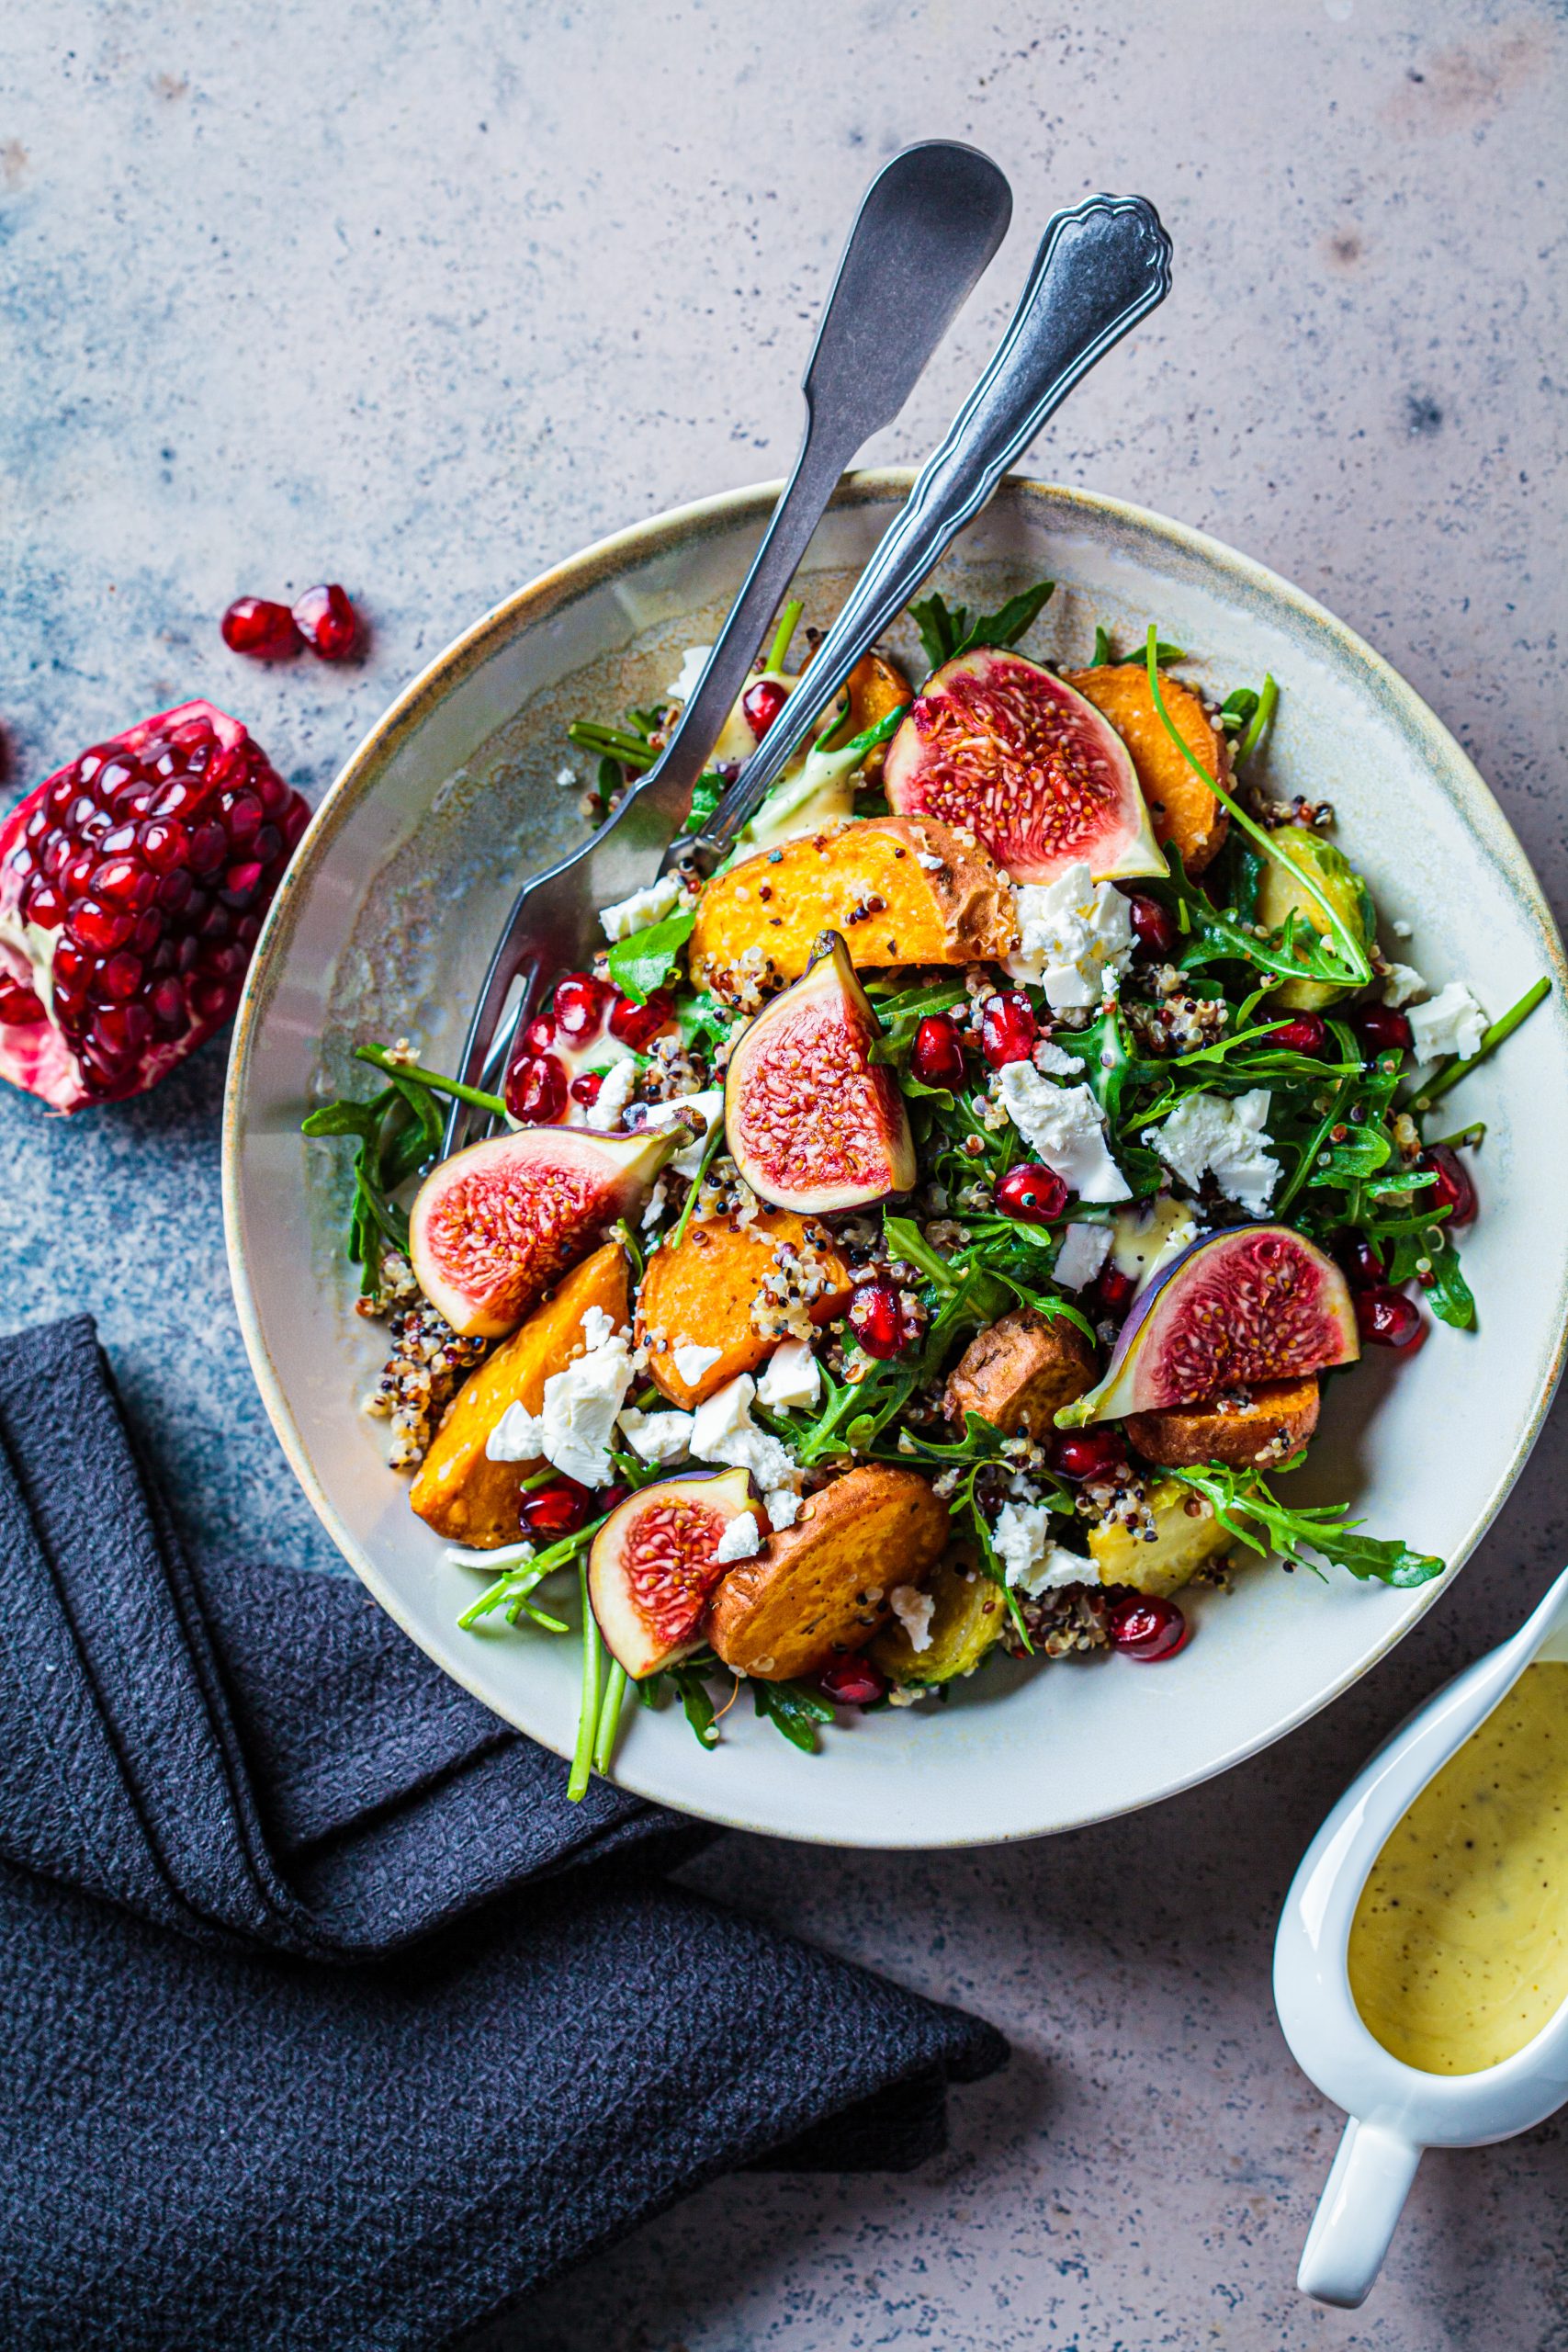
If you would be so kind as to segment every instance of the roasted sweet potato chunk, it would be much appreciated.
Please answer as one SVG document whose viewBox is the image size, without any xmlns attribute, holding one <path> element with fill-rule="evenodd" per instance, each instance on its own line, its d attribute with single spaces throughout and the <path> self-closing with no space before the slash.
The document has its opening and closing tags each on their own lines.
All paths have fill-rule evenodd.
<svg viewBox="0 0 1568 2352">
<path fill-rule="evenodd" d="M 1259 1383 L 1235 1402 L 1214 1403 L 1129 1415 L 1124 1424 L 1129 1442 L 1146 1460 L 1170 1468 L 1216 1462 L 1234 1467 L 1265 1467 L 1284 1460 L 1303 1445 L 1315 1430 L 1319 1410 L 1319 1386 L 1315 1374 L 1301 1378 Z"/>
<path fill-rule="evenodd" d="M 667 1244 L 650 1255 L 637 1308 L 637 1342 L 651 1346 L 649 1374 L 669 1401 L 689 1411 L 739 1374 L 756 1370 L 789 1331 L 780 1321 L 789 1295 L 803 1300 L 813 1323 L 824 1324 L 841 1312 L 850 1296 L 849 1270 L 822 1222 L 778 1210 L 762 1210 L 746 1226 L 737 1216 L 692 1222 L 678 1246 Z M 718 1349 L 718 1358 L 694 1381 L 677 1368 L 675 1355 L 688 1344 Z"/>
<path fill-rule="evenodd" d="M 453 1400 L 412 1485 L 411 1506 L 436 1532 L 457 1544 L 491 1549 L 520 1536 L 519 1483 L 538 1464 L 491 1462 L 484 1451 L 490 1433 L 511 1404 L 519 1403 L 531 1414 L 540 1411 L 546 1380 L 583 1351 L 583 1319 L 591 1307 L 599 1307 L 620 1330 L 628 1321 L 628 1261 L 619 1243 L 604 1246 L 571 1272 L 511 1338 L 473 1371 Z"/>
<path fill-rule="evenodd" d="M 863 733 L 913 699 L 912 688 L 898 667 L 883 654 L 874 651 L 862 658 L 847 681 L 851 702 L 850 720 L 844 735 Z M 863 773 L 873 783 L 881 775 L 886 746 L 878 746 L 864 759 Z"/>
<path fill-rule="evenodd" d="M 868 1465 L 852 1470 L 804 1503 L 795 1524 L 771 1535 L 755 1556 L 737 1563 L 717 1589 L 710 1608 L 709 1638 L 716 1652 L 728 1666 L 761 1679 L 787 1679 L 820 1670 L 832 1657 L 862 1648 L 889 1616 L 888 1594 L 896 1585 L 918 1584 L 948 1544 L 949 1513 L 923 1476 L 894 1466 Z"/>
<path fill-rule="evenodd" d="M 1173 744 L 1154 705 L 1145 669 L 1138 662 L 1102 666 L 1067 674 L 1067 681 L 1109 719 L 1128 746 L 1158 842 L 1175 844 L 1190 875 L 1201 873 L 1217 854 L 1228 830 L 1228 815 L 1221 804 L 1202 785 Z M 1171 721 L 1206 772 L 1223 785 L 1228 785 L 1231 757 L 1225 739 L 1215 732 L 1199 697 L 1181 682 L 1164 673 L 1160 691 Z"/>
<path fill-rule="evenodd" d="M 735 1003 L 802 975 L 824 929 L 842 933 L 855 967 L 964 964 L 1004 956 L 1016 941 L 1010 889 L 988 853 L 974 838 L 932 819 L 878 818 L 798 838 L 745 861 L 709 885 L 700 902 L 690 944 L 690 967 L 694 981 Z"/>
<path fill-rule="evenodd" d="M 1064 1316 L 1048 1317 L 1026 1306 L 1009 1313 L 973 1340 L 947 1381 L 942 1408 L 950 1419 L 961 1425 L 965 1412 L 974 1412 L 1009 1436 L 1023 1432 L 1033 1439 L 1051 1433 L 1057 1409 L 1089 1391 L 1097 1377 L 1093 1350 L 1080 1330 Z"/>
</svg>

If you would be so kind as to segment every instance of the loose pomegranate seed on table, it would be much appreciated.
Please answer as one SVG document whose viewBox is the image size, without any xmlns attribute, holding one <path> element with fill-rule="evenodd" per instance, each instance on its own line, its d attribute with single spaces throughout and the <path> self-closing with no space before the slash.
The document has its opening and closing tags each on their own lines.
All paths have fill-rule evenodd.
<svg viewBox="0 0 1568 2352">
<path fill-rule="evenodd" d="M 1108 1476 L 1122 1467 L 1126 1459 L 1125 1442 L 1118 1431 L 1102 1427 L 1074 1432 L 1058 1432 L 1052 1442 L 1052 1464 L 1061 1476 L 1076 1483 Z"/>
<path fill-rule="evenodd" d="M 639 1004 L 625 994 L 617 994 L 609 1015 L 608 1026 L 612 1035 L 636 1051 L 642 1052 L 673 1017 L 674 1000 L 669 991 L 660 989 L 652 992 L 645 1003 Z"/>
<path fill-rule="evenodd" d="M 565 1475 L 523 1496 L 521 1506 L 522 1521 L 530 1532 L 553 1539 L 577 1532 L 598 1510 L 592 1491 Z"/>
<path fill-rule="evenodd" d="M 1037 1023 L 1027 996 L 1021 989 L 994 993 L 984 1004 L 981 1024 L 981 1050 L 988 1065 L 995 1069 L 1030 1057 L 1037 1035 Z"/>
<path fill-rule="evenodd" d="M 1321 1051 L 1326 1034 L 1325 1023 L 1315 1012 L 1303 1012 L 1270 1031 L 1267 1041 L 1281 1050 L 1291 1050 L 1304 1055 L 1316 1055 Z"/>
<path fill-rule="evenodd" d="M 1180 934 L 1175 917 L 1151 894 L 1134 891 L 1128 894 L 1129 913 L 1135 944 L 1134 953 L 1140 957 L 1160 962 L 1171 962 L 1179 952 Z"/>
<path fill-rule="evenodd" d="M 863 1351 L 884 1361 L 899 1353 L 905 1342 L 904 1320 L 897 1289 L 889 1281 L 876 1280 L 860 1284 L 853 1293 L 848 1312 L 849 1321 Z"/>
<path fill-rule="evenodd" d="M 1472 1177 L 1450 1147 L 1439 1145 L 1427 1148 L 1417 1163 L 1420 1170 L 1435 1174 L 1437 1182 L 1423 1188 L 1416 1197 L 1417 1205 L 1430 1212 L 1447 1207 L 1450 1213 L 1443 1223 L 1455 1228 L 1472 1223 L 1478 1214 L 1478 1199 Z"/>
<path fill-rule="evenodd" d="M 35 789 L 0 826 L 0 1073 L 64 1110 L 142 1091 L 231 1014 L 263 916 L 310 813 L 240 723 L 202 701 L 164 712 L 86 752 Z M 44 1033 L 28 1000 L 54 1017 Z"/>
<path fill-rule="evenodd" d="M 330 582 L 309 589 L 293 605 L 291 617 L 302 639 L 319 658 L 332 662 L 352 658 L 358 641 L 359 623 L 355 609 L 341 585 Z"/>
<path fill-rule="evenodd" d="M 253 658 L 269 661 L 293 657 L 301 650 L 303 640 L 290 607 L 283 604 L 253 596 L 242 596 L 230 605 L 220 619 L 220 634 L 230 650 Z"/>
<path fill-rule="evenodd" d="M 1176 1602 L 1164 1597 L 1134 1593 L 1113 1603 L 1105 1619 L 1111 1644 L 1121 1652 L 1141 1662 L 1152 1662 L 1173 1656 L 1189 1641 L 1190 1629 L 1183 1611 Z"/>
<path fill-rule="evenodd" d="M 962 1035 L 955 1022 L 949 1015 L 939 1013 L 924 1017 L 919 1023 L 910 1057 L 910 1070 L 921 1084 L 956 1091 L 964 1083 L 964 1067 Z"/>
<path fill-rule="evenodd" d="M 1362 1339 L 1370 1343 L 1411 1351 L 1424 1341 L 1427 1327 L 1416 1304 L 1402 1293 L 1386 1285 L 1358 1290 L 1353 1296 L 1358 1327 Z"/>
<path fill-rule="evenodd" d="M 818 1686 L 827 1698 L 838 1704 L 865 1707 L 874 1703 L 886 1695 L 887 1685 L 884 1677 L 867 1661 L 857 1656 L 833 1661 L 818 1676 Z"/>
<path fill-rule="evenodd" d="M 1069 1190 L 1059 1175 L 1043 1164 L 1024 1163 L 1010 1169 L 998 1182 L 995 1188 L 996 1205 L 1009 1215 L 1024 1222 L 1043 1223 L 1059 1216 L 1066 1203 Z"/>
<path fill-rule="evenodd" d="M 522 1057 L 513 1063 L 505 1080 L 504 1100 L 512 1116 L 525 1125 L 547 1125 L 558 1121 L 568 1100 L 568 1077 L 562 1063 L 553 1054 Z"/>
<path fill-rule="evenodd" d="M 764 678 L 759 680 L 745 691 L 741 703 L 742 712 L 755 739 L 760 741 L 773 723 L 787 699 L 787 690 L 775 681 Z"/>
<path fill-rule="evenodd" d="M 1402 1010 L 1383 1005 L 1369 1005 L 1361 1008 L 1354 1016 L 1356 1028 L 1367 1053 L 1374 1057 L 1382 1054 L 1410 1049 L 1413 1040 L 1409 1021 Z"/>
</svg>

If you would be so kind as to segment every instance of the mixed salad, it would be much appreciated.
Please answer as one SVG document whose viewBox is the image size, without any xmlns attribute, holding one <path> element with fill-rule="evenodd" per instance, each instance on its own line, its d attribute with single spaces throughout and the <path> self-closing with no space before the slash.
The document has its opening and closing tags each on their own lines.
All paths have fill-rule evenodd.
<svg viewBox="0 0 1568 2352">
<path fill-rule="evenodd" d="M 1316 1430 L 1322 1389 L 1369 1345 L 1415 1354 L 1430 1325 L 1475 1322 L 1457 1240 L 1478 1211 L 1471 1159 L 1484 1131 L 1447 1119 L 1450 1091 L 1541 1001 L 1546 980 L 1493 1020 L 1461 979 L 1434 989 L 1390 946 L 1326 804 L 1269 797 L 1263 758 L 1278 698 L 1273 679 L 1207 700 L 1158 635 L 1119 653 L 1102 628 L 1079 666 L 1019 651 L 1053 593 L 1046 582 L 987 615 L 930 597 L 912 608 L 929 672 L 918 684 L 886 653 L 866 658 L 717 874 L 675 873 L 607 910 L 592 968 L 561 975 L 520 1029 L 502 1100 L 433 1072 L 409 1041 L 360 1046 L 380 1091 L 314 1110 L 306 1133 L 357 1139 L 349 1240 L 368 1316 L 389 1317 L 392 1351 L 368 1409 L 387 1419 L 413 1509 L 484 1581 L 460 1623 L 566 1635 L 569 1586 L 580 1589 L 583 1701 L 572 1791 L 608 1767 L 629 1683 L 649 1706 L 677 1698 L 705 1745 L 744 1681 L 758 1713 L 804 1748 L 836 1712 L 935 1701 L 998 1655 L 1044 1663 L 1110 1647 L 1142 1662 L 1173 1657 L 1191 1629 L 1180 1594 L 1225 1585 L 1248 1554 L 1408 1587 L 1441 1573 L 1442 1561 L 1331 1506 L 1292 1507 L 1282 1490 Z M 799 681 L 791 651 L 815 640 L 792 604 L 727 726 L 688 823 L 699 829 Z M 695 648 L 659 705 L 570 729 L 595 769 L 584 812 L 599 818 L 656 758 L 705 654 Z M 441 1160 L 442 1113 L 455 1093 L 492 1116 L 491 1138 Z"/>
</svg>

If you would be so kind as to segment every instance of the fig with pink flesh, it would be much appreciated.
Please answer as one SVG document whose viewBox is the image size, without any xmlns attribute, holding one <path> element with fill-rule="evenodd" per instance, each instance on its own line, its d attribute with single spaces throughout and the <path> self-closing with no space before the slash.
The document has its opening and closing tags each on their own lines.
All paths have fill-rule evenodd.
<svg viewBox="0 0 1568 2352">
<path fill-rule="evenodd" d="M 596 1244 L 604 1226 L 638 1211 L 660 1166 L 686 1137 L 686 1130 L 621 1136 L 554 1126 L 524 1129 L 469 1147 L 439 1165 L 422 1184 L 410 1215 L 411 1258 L 418 1282 L 434 1306 L 461 1336 L 501 1337 L 512 1331 L 558 1276 Z"/>
<path fill-rule="evenodd" d="M 744 1032 L 727 1066 L 724 1120 L 728 1148 L 740 1174 L 764 1202 L 802 1214 L 822 1214 L 862 1206 L 913 1186 L 918 1170 L 905 1104 L 892 1070 L 870 1058 L 881 1029 L 839 933 L 823 933 L 814 959 L 801 978 L 767 1005 Z"/>
<path fill-rule="evenodd" d="M 1145 1293 L 1118 1339 L 1105 1376 L 1097 1387 L 1057 1413 L 1058 1424 L 1067 1427 L 1202 1402 L 1231 1390 L 1303 1376 L 1357 1360 L 1359 1347 L 1352 1297 L 1341 1270 L 1326 1253 L 1284 1225 L 1256 1223 L 1222 1231 L 1191 1244 Z"/>
<path fill-rule="evenodd" d="M 594 1616 L 612 1653 L 632 1679 L 642 1679 L 698 1648 L 710 1597 L 728 1571 L 728 1559 L 718 1556 L 732 1521 L 748 1511 L 757 1520 L 760 1540 L 767 1525 L 752 1498 L 749 1475 L 743 1468 L 717 1473 L 679 1476 L 645 1487 L 617 1506 L 593 1540 L 589 1565 L 589 1590 Z"/>
<path fill-rule="evenodd" d="M 1075 864 L 1088 862 L 1095 880 L 1166 874 L 1169 868 L 1155 839 L 1132 759 L 1120 736 L 1090 702 L 1054 673 L 1011 651 L 982 648 L 950 662 L 929 680 L 887 748 L 884 785 L 891 808 L 905 816 L 923 815 L 971 830 L 1017 883 L 1045 884 Z"/>
</svg>

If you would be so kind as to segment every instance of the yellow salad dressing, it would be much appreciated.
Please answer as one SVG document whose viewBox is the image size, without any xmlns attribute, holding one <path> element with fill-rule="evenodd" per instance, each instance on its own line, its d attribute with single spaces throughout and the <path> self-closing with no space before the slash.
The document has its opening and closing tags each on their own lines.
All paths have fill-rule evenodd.
<svg viewBox="0 0 1568 2352">
<path fill-rule="evenodd" d="M 1467 2075 L 1495 2064 L 1525 2046 L 1568 1998 L 1568 1664 L 1542 1663 L 1529 1667 L 1502 1702 L 1417 1798 L 1385 1844 L 1362 1891 L 1349 1935 L 1348 1969 L 1353 1997 L 1369 2030 L 1390 2052 L 1410 2066 L 1438 2075 Z"/>
</svg>

